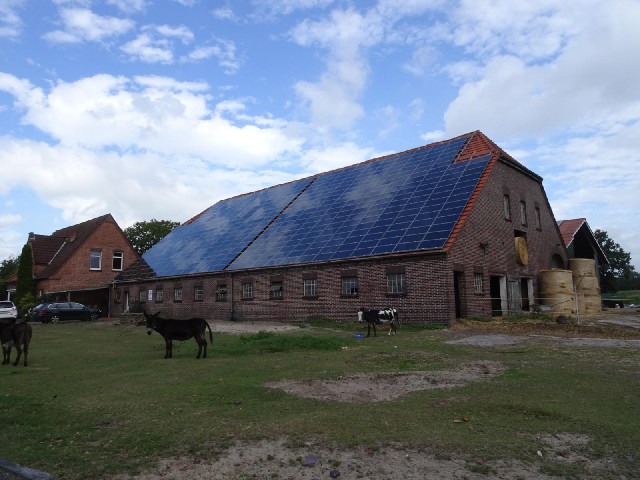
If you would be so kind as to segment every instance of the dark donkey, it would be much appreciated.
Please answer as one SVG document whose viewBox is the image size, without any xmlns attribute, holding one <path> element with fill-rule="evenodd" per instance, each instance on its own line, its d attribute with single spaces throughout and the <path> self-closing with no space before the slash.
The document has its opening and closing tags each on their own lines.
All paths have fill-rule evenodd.
<svg viewBox="0 0 640 480">
<path fill-rule="evenodd" d="M 14 320 L 7 324 L 1 324 L 0 338 L 3 352 L 3 365 L 10 363 L 11 348 L 15 345 L 17 352 L 17 356 L 13 365 L 17 366 L 24 350 L 24 366 L 27 366 L 28 349 L 32 336 L 32 328 L 30 324 L 25 321 L 17 322 Z"/>
<path fill-rule="evenodd" d="M 199 346 L 198 354 L 196 358 L 199 359 L 204 346 L 204 353 L 203 358 L 206 358 L 207 351 L 206 328 L 209 329 L 210 342 L 213 343 L 212 332 L 210 327 L 206 320 L 201 318 L 192 318 L 187 320 L 167 319 L 159 318 L 160 311 L 154 314 L 143 313 L 146 319 L 147 332 L 150 336 L 154 330 L 160 334 L 165 339 L 166 349 L 165 358 L 172 358 L 172 340 L 184 341 L 193 337 Z"/>
</svg>

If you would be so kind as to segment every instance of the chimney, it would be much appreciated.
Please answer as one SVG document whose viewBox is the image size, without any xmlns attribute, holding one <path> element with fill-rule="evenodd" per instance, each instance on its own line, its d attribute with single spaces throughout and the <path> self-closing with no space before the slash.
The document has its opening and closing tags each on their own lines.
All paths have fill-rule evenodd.
<svg viewBox="0 0 640 480">
<path fill-rule="evenodd" d="M 29 232 L 28 241 L 28 243 L 31 243 L 35 241 L 35 236 L 34 232 Z"/>
</svg>

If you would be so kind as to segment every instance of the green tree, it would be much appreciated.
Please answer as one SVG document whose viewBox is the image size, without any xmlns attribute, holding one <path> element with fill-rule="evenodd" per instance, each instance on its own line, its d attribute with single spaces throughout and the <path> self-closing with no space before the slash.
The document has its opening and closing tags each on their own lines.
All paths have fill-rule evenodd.
<svg viewBox="0 0 640 480">
<path fill-rule="evenodd" d="M 621 281 L 627 282 L 633 279 L 636 274 L 633 266 L 631 263 L 631 254 L 623 250 L 621 246 L 610 238 L 606 231 L 596 229 L 594 235 L 604 253 L 609 261 L 609 265 L 602 265 L 600 270 L 601 288 L 603 292 L 616 292 L 619 288 Z"/>
<path fill-rule="evenodd" d="M 7 280 L 13 276 L 16 272 L 18 264 L 18 258 L 12 256 L 0 262 L 0 300 L 7 298 Z"/>
<path fill-rule="evenodd" d="M 23 248 L 19 259 L 17 272 L 16 295 L 16 303 L 19 315 L 23 315 L 30 308 L 35 305 L 35 283 L 33 277 L 32 250 L 30 245 L 26 244 Z"/>
<path fill-rule="evenodd" d="M 167 220 L 161 220 L 151 219 L 153 220 L 137 222 L 124 230 L 124 234 L 137 253 L 141 255 L 155 245 L 181 223 Z"/>
</svg>

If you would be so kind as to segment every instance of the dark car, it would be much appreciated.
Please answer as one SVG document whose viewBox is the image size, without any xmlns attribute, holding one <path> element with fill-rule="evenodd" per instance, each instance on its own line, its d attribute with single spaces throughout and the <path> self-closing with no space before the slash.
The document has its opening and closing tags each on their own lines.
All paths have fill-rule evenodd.
<svg viewBox="0 0 640 480">
<path fill-rule="evenodd" d="M 95 320 L 102 315 L 100 310 L 96 308 L 88 307 L 82 304 L 74 302 L 49 302 L 38 305 L 32 309 L 28 316 L 30 321 L 40 321 L 43 323 L 57 323 L 64 320 L 79 320 L 84 321 L 91 320 Z"/>
</svg>

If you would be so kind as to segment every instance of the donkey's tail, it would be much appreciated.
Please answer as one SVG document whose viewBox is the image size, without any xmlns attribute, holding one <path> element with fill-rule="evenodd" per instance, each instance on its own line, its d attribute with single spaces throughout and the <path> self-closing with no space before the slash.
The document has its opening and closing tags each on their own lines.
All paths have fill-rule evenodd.
<svg viewBox="0 0 640 480">
<path fill-rule="evenodd" d="M 206 320 L 205 319 L 205 323 L 208 329 L 209 329 L 210 343 L 213 344 L 213 340 L 211 327 L 210 326 Z"/>
</svg>

